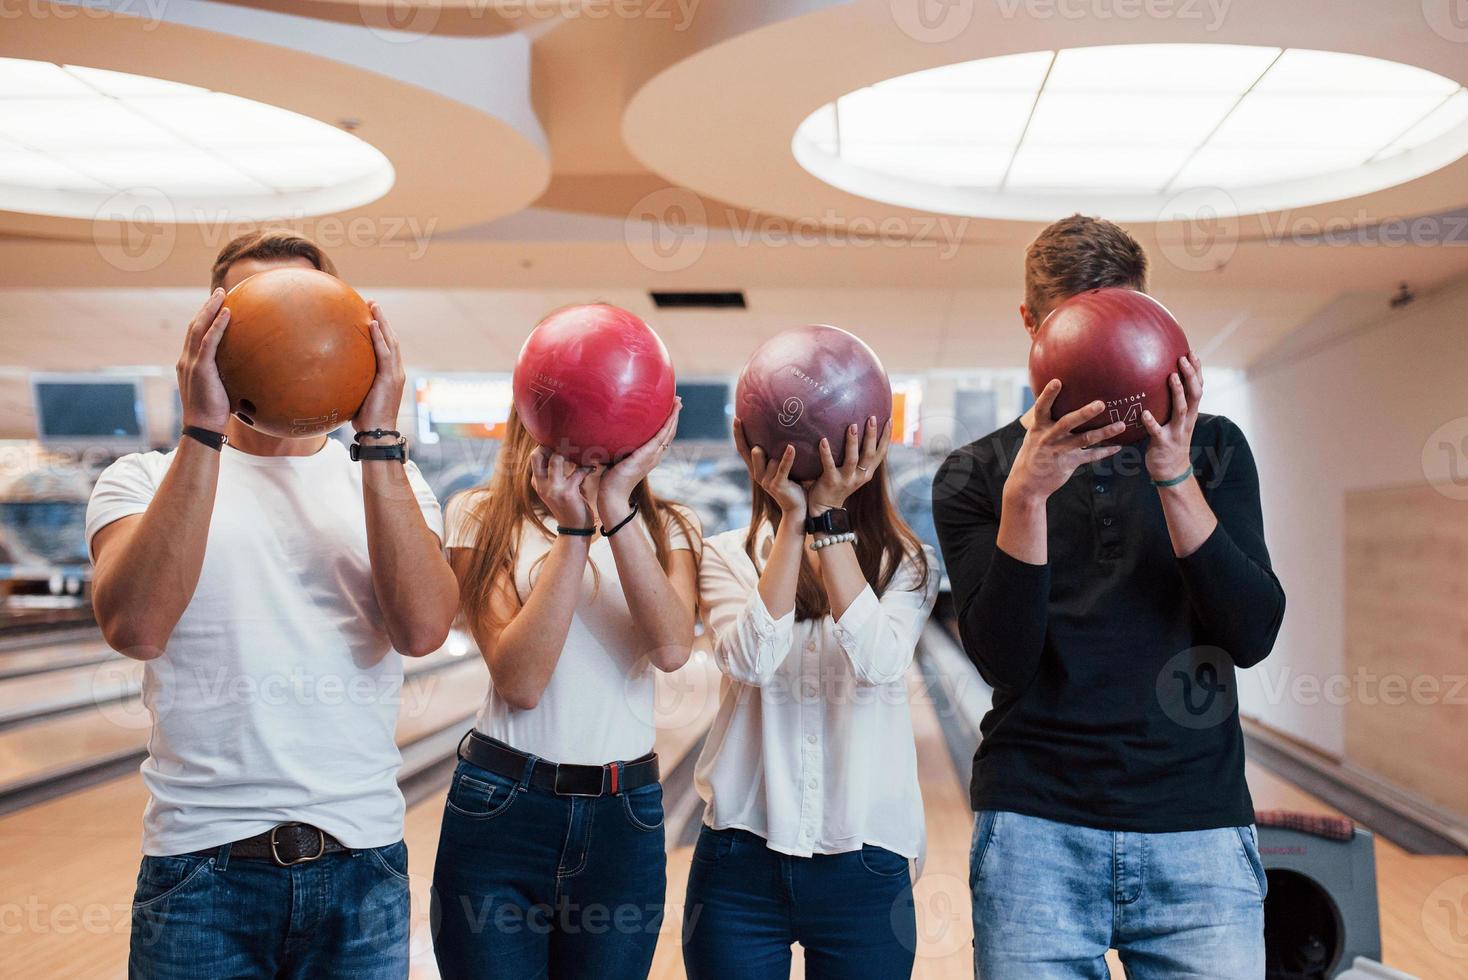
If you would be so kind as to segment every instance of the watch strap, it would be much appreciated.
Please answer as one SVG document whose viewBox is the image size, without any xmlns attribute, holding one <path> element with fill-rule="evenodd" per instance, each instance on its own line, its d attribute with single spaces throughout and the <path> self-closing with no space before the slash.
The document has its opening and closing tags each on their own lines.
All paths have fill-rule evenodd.
<svg viewBox="0 0 1468 980">
<path fill-rule="evenodd" d="M 223 446 L 228 443 L 228 437 L 223 433 L 197 426 L 188 425 L 181 428 L 182 435 L 189 437 L 203 444 L 216 451 L 221 451 Z"/>
<path fill-rule="evenodd" d="M 365 446 L 354 442 L 349 448 L 350 458 L 354 461 L 396 461 L 404 464 L 408 461 L 407 441 L 400 437 L 397 443 L 385 445 Z"/>
</svg>

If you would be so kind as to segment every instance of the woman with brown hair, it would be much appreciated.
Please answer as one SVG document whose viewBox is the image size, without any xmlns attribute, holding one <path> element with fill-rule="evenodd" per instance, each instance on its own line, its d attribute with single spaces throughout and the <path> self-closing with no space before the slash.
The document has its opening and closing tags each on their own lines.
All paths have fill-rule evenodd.
<svg viewBox="0 0 1468 980">
<path fill-rule="evenodd" d="M 740 420 L 734 420 L 735 441 L 755 483 L 751 525 L 710 538 L 700 572 L 701 599 L 723 679 L 720 708 L 694 773 L 707 808 L 690 870 L 684 918 L 684 961 L 690 980 L 760 980 L 789 977 L 792 943 L 803 946 L 807 978 L 885 978 L 909 976 L 915 956 L 915 926 L 910 867 L 923 850 L 924 823 L 907 695 L 907 671 L 938 591 L 932 556 L 900 518 L 889 497 L 885 462 L 892 422 L 869 418 L 864 433 L 850 425 L 839 467 L 826 440 L 820 444 L 823 474 L 805 487 L 788 479 L 796 451 L 788 445 L 777 459 L 747 445 Z"/>
<path fill-rule="evenodd" d="M 645 481 L 675 435 L 679 407 L 659 433 L 628 457 L 604 469 L 575 465 L 537 445 L 514 412 L 490 482 L 451 501 L 446 516 L 449 560 L 460 581 L 463 616 L 490 670 L 490 690 L 474 728 L 464 739 L 446 803 L 434 876 L 437 963 L 444 977 L 644 978 L 649 970 L 662 918 L 666 886 L 662 798 L 654 740 L 654 670 L 674 671 L 688 660 L 693 639 L 700 530 L 691 512 L 657 499 Z"/>
</svg>

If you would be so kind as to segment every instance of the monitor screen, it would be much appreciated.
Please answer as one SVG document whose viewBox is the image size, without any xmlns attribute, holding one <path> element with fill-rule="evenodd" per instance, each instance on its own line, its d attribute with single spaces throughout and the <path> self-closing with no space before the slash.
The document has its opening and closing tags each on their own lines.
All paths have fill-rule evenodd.
<svg viewBox="0 0 1468 980">
<path fill-rule="evenodd" d="M 732 417 L 732 408 L 729 384 L 724 382 L 691 382 L 676 384 L 676 393 L 684 402 L 678 425 L 677 440 L 729 440 Z"/>
<path fill-rule="evenodd" d="M 503 439 L 513 400 L 511 378 L 502 375 L 421 377 L 417 380 L 415 393 L 420 441 L 424 443 L 436 443 L 440 438 Z"/>
<path fill-rule="evenodd" d="M 34 380 L 38 435 L 42 441 L 75 441 L 91 439 L 127 439 L 144 440 L 143 415 L 140 385 L 134 380 L 39 379 Z"/>
</svg>

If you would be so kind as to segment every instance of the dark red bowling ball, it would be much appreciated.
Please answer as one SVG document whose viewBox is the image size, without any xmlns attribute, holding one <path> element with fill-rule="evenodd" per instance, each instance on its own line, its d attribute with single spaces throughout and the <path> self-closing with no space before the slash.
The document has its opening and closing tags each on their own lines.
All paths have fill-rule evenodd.
<svg viewBox="0 0 1468 980">
<path fill-rule="evenodd" d="M 874 351 L 857 336 L 833 326 L 811 325 L 784 331 L 758 347 L 741 373 L 736 386 L 735 406 L 749 444 L 777 459 L 788 444 L 797 448 L 790 478 L 807 482 L 821 475 L 819 440 L 829 438 L 836 464 L 843 463 L 846 427 L 854 423 L 865 428 L 866 419 L 875 416 L 879 426 L 885 424 L 892 415 L 892 393 L 890 379 Z"/>
<path fill-rule="evenodd" d="M 1141 413 L 1146 408 L 1163 425 L 1171 418 L 1172 406 L 1169 377 L 1190 349 L 1188 340 L 1174 317 L 1163 305 L 1144 293 L 1124 288 L 1101 288 L 1078 294 L 1059 304 L 1042 322 L 1028 357 L 1031 386 L 1038 395 L 1051 379 L 1059 378 L 1063 386 L 1052 411 L 1056 419 L 1097 399 L 1105 402 L 1106 410 L 1076 431 L 1085 431 L 1125 420 L 1128 427 L 1108 444 L 1132 443 L 1147 436 Z"/>
<path fill-rule="evenodd" d="M 569 306 L 548 314 L 532 331 L 518 356 L 513 375 L 513 399 L 520 418 L 537 442 L 577 464 L 607 463 L 622 458 L 654 436 L 672 413 L 675 395 L 675 373 L 665 345 L 646 323 L 634 314 L 606 303 Z"/>
<path fill-rule="evenodd" d="M 376 359 L 369 325 L 373 318 L 366 302 L 347 283 L 325 272 L 298 266 L 265 270 L 243 280 L 229 292 L 223 301 L 231 316 L 216 355 L 216 363 L 230 401 L 231 411 L 243 422 L 270 435 L 287 438 L 314 436 L 333 430 L 356 415 L 376 375 Z"/>
</svg>

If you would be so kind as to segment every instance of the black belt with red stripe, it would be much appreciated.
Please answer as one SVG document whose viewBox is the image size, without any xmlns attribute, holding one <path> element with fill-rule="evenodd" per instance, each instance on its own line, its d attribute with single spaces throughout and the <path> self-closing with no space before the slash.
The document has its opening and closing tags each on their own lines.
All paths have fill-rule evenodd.
<svg viewBox="0 0 1468 980">
<path fill-rule="evenodd" d="M 562 796 L 577 797 L 597 797 L 625 793 L 656 782 L 659 778 L 659 761 L 654 751 L 637 759 L 601 765 L 558 764 L 523 753 L 500 741 L 471 730 L 459 745 L 459 757 L 473 765 L 511 780 L 522 780 L 528 765 L 534 764 L 528 781 L 531 786 Z"/>
</svg>

